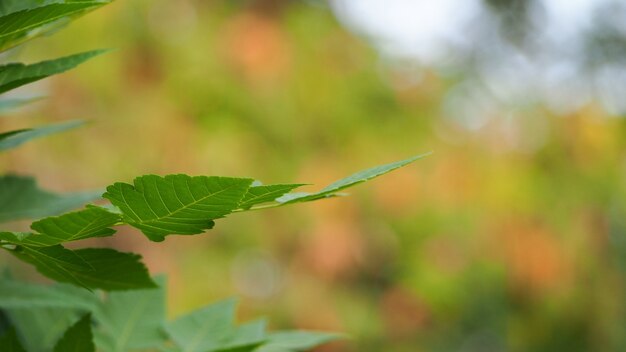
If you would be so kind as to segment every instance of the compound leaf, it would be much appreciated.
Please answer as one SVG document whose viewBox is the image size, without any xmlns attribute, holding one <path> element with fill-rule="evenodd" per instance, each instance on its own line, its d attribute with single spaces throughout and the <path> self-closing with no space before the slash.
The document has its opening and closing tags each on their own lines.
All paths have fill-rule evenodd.
<svg viewBox="0 0 626 352">
<path fill-rule="evenodd" d="M 14 148 L 34 138 L 38 138 L 72 129 L 80 126 L 85 123 L 82 121 L 71 121 L 40 127 L 29 129 L 23 129 L 0 133 L 0 151 Z"/>
<path fill-rule="evenodd" d="M 56 59 L 44 61 L 38 63 L 26 65 L 21 63 L 11 63 L 0 66 L 0 94 L 24 85 L 50 76 L 56 74 L 61 73 L 73 68 L 91 58 L 107 51 L 108 50 L 94 50 Z M 2 17 L 0 17 L 0 32 L 4 23 L 2 23 Z"/>
<path fill-rule="evenodd" d="M 69 328 L 55 346 L 54 348 L 54 352 L 95 352 L 95 346 L 93 342 L 93 336 L 91 328 L 91 315 L 89 313 L 85 315 L 77 322 Z"/>
<path fill-rule="evenodd" d="M 220 218 L 230 213 L 237 207 L 252 183 L 252 179 L 211 176 L 191 176 L 178 174 L 163 177 L 155 175 L 147 175 L 136 178 L 133 185 L 125 183 L 116 183 L 108 187 L 103 197 L 108 199 L 121 210 L 125 222 L 141 230 L 151 241 L 162 241 L 165 236 L 172 234 L 191 235 L 200 233 L 214 226 L 213 220 Z"/>
<path fill-rule="evenodd" d="M 65 194 L 61 195 L 48 192 L 38 188 L 34 179 L 30 177 L 25 177 L 13 175 L 0 176 L 0 222 L 30 218 L 39 218 L 58 214 L 62 212 L 76 208 L 90 201 L 100 197 L 101 192 L 81 192 Z"/>
</svg>

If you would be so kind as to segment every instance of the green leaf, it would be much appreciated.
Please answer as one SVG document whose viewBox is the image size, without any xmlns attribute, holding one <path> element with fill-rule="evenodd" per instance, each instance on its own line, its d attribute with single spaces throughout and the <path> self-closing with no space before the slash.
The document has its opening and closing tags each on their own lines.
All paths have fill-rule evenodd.
<svg viewBox="0 0 626 352">
<path fill-rule="evenodd" d="M 84 287 L 88 289 L 122 290 L 154 287 L 154 283 L 149 276 L 147 269 L 140 261 L 141 256 L 130 253 L 124 253 L 106 248 L 93 248 L 81 249 L 72 251 L 57 245 L 49 247 L 41 247 L 19 246 L 16 250 L 10 251 L 20 259 L 34 265 L 40 273 L 56 281 L 65 282 Z"/>
<path fill-rule="evenodd" d="M 0 306 L 7 314 L 9 319 L 19 332 L 28 351 L 50 351 L 66 329 L 72 325 L 78 317 L 80 312 L 85 313 L 93 310 L 99 305 L 98 296 L 88 291 L 71 285 L 63 284 L 46 285 L 27 283 L 7 278 L 0 280 Z"/>
<path fill-rule="evenodd" d="M 238 205 L 252 183 L 251 179 L 210 176 L 199 176 L 193 177 L 181 174 L 164 176 L 148 175 L 139 177 L 134 180 L 134 185 L 123 183 L 116 183 L 108 187 L 103 197 L 108 199 L 122 211 L 124 221 L 140 230 L 150 239 L 154 241 L 162 241 L 165 236 L 172 234 L 190 235 L 197 234 L 213 227 L 213 220 L 220 218 L 232 212 Z"/>
<path fill-rule="evenodd" d="M 51 246 L 70 241 L 74 241 L 94 237 L 104 237 L 113 235 L 116 231 L 110 228 L 122 219 L 120 216 L 97 206 L 88 206 L 86 209 L 66 214 L 56 217 L 49 217 L 32 223 L 31 229 L 38 232 L 23 239 L 20 244 L 35 246 Z"/>
<path fill-rule="evenodd" d="M 156 278 L 159 288 L 108 293 L 105 299 L 95 311 L 95 317 L 99 324 L 99 329 L 95 331 L 97 347 L 105 352 L 118 352 L 136 349 L 145 349 L 156 348 L 162 345 L 166 339 L 162 330 L 162 326 L 166 318 L 165 307 L 165 288 L 166 284 L 164 278 Z"/>
<path fill-rule="evenodd" d="M 107 51 L 108 50 L 95 50 L 69 56 L 28 65 L 20 63 L 12 63 L 0 66 L 0 94 L 24 85 L 50 76 L 56 74 L 61 73 L 73 68 L 91 58 Z M 0 31 L 3 25 L 2 22 L 2 17 L 0 17 Z"/>
<path fill-rule="evenodd" d="M 95 346 L 93 342 L 93 336 L 91 328 L 91 314 L 88 313 L 82 317 L 79 321 L 68 329 L 63 336 L 54 347 L 54 352 L 95 352 Z"/>
<path fill-rule="evenodd" d="M 271 202 L 298 187 L 304 186 L 306 184 L 277 184 L 273 185 L 262 185 L 250 187 L 239 205 L 239 208 L 244 209 L 248 209 L 255 205 Z"/>
<path fill-rule="evenodd" d="M 165 325 L 165 329 L 174 342 L 185 352 L 210 352 L 231 350 L 241 347 L 258 345 L 264 341 L 264 329 L 265 323 L 261 321 L 245 324 L 239 327 L 234 327 L 235 301 L 231 299 L 222 301 L 192 312 Z"/>
<path fill-rule="evenodd" d="M 25 347 L 27 351 L 51 351 L 54 345 L 69 327 L 76 321 L 79 316 L 79 310 L 68 308 L 40 307 L 31 307 L 27 308 L 22 308 L 2 309 L 8 315 L 9 319 L 20 333 Z"/>
<path fill-rule="evenodd" d="M 303 351 L 308 350 L 328 342 L 345 337 L 342 335 L 333 333 L 306 331 L 282 331 L 269 334 L 266 342 L 258 348 L 253 351 L 256 352 L 282 352 Z"/>
<path fill-rule="evenodd" d="M 0 100 L 0 115 L 2 115 L 12 111 L 22 106 L 43 99 L 40 97 L 34 97 L 30 98 L 20 98 L 6 99 Z"/>
<path fill-rule="evenodd" d="M 333 183 L 316 193 L 289 193 L 277 199 L 277 201 L 284 204 L 312 201 L 339 195 L 337 192 L 382 175 L 399 168 L 407 165 L 415 161 L 431 154 L 432 153 L 427 153 L 396 162 L 374 167 L 369 169 L 363 170 Z"/>
<path fill-rule="evenodd" d="M 22 144 L 31 139 L 38 138 L 72 129 L 80 126 L 85 123 L 82 121 L 71 121 L 29 129 L 23 129 L 0 133 L 0 151 L 14 148 Z"/>
<path fill-rule="evenodd" d="M 100 197 L 101 192 L 82 192 L 59 195 L 42 190 L 38 188 L 34 179 L 30 177 L 24 177 L 13 175 L 0 176 L 0 222 L 30 218 L 39 218 L 57 214 L 69 210 L 76 208 L 90 201 Z"/>
<path fill-rule="evenodd" d="M 5 309 L 21 308 L 28 309 L 38 309 L 44 307 L 69 308 L 85 310 L 91 310 L 98 304 L 97 297 L 88 291 L 71 285 L 63 284 L 45 285 L 28 283 L 17 281 L 10 279 L 2 279 L 0 282 L 0 308 Z"/>
<path fill-rule="evenodd" d="M 82 1 L 66 1 L 63 3 L 54 3 L 43 6 L 31 8 L 37 4 L 30 0 L 26 0 L 22 5 L 16 5 L 14 0 L 10 0 L 7 4 L 2 6 L 2 11 L 4 15 L 0 17 L 0 52 L 8 49 L 40 35 L 44 34 L 65 24 L 71 19 L 84 14 L 108 3 L 110 1 L 80 0 Z"/>
<path fill-rule="evenodd" d="M 26 352 L 26 351 L 21 344 L 14 328 L 11 328 L 3 334 L 0 338 L 0 351 L 7 352 Z"/>
</svg>

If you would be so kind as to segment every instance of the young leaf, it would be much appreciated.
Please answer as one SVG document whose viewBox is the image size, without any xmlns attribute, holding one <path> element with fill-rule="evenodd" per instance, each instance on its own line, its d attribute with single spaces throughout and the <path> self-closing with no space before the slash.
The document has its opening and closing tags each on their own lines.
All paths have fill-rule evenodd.
<svg viewBox="0 0 626 352">
<path fill-rule="evenodd" d="M 163 241 L 165 236 L 172 234 L 190 235 L 197 234 L 213 227 L 213 220 L 220 218 L 232 212 L 238 205 L 252 183 L 251 179 L 210 176 L 197 176 L 193 177 L 181 174 L 164 176 L 148 175 L 139 177 L 134 180 L 134 185 L 123 183 L 116 183 L 108 187 L 103 197 L 108 199 L 122 211 L 124 221 L 141 230 L 151 241 Z"/>
<path fill-rule="evenodd" d="M 113 235 L 116 231 L 109 227 L 114 225 L 121 220 L 120 216 L 100 207 L 94 206 L 89 206 L 85 209 L 55 217 L 49 217 L 32 223 L 31 229 L 37 232 L 37 233 L 27 237 L 22 240 L 21 244 L 36 246 L 51 246 L 65 242 L 79 240 L 94 237 L 104 237 Z"/>
<path fill-rule="evenodd" d="M 97 347 L 106 352 L 115 352 L 139 349 L 147 349 L 156 348 L 162 345 L 166 339 L 162 330 L 162 325 L 166 318 L 165 307 L 165 280 L 157 277 L 158 288 L 108 293 L 105 299 L 95 311 L 95 317 L 99 324 L 99 329 L 95 331 Z"/>
<path fill-rule="evenodd" d="M 7 352 L 26 352 L 26 351 L 21 344 L 14 328 L 11 328 L 3 334 L 0 338 L 0 351 Z"/>
<path fill-rule="evenodd" d="M 77 322 L 67 330 L 63 336 L 54 347 L 54 352 L 95 352 L 95 346 L 93 342 L 93 336 L 91 328 L 91 314 L 86 314 Z"/>
<path fill-rule="evenodd" d="M 0 100 L 0 115 L 2 115 L 12 111 L 22 106 L 42 99 L 41 97 L 35 97 L 31 98 L 20 98 L 6 99 Z"/>
<path fill-rule="evenodd" d="M 424 154 L 400 161 L 374 167 L 369 169 L 363 170 L 333 183 L 316 193 L 293 193 L 287 194 L 277 199 L 278 202 L 285 204 L 311 201 L 330 197 L 337 196 L 337 192 L 382 175 L 399 168 L 407 165 L 415 161 L 431 154 L 431 153 Z"/>
<path fill-rule="evenodd" d="M 239 205 L 239 208 L 246 210 L 251 208 L 252 206 L 264 203 L 271 202 L 296 188 L 306 185 L 304 184 L 277 184 L 275 185 L 262 185 L 250 187 Z"/>
<path fill-rule="evenodd" d="M 252 346 L 262 343 L 264 339 L 264 322 L 256 322 L 238 327 L 234 326 L 235 300 L 225 300 L 193 312 L 166 324 L 165 329 L 174 342 L 185 352 L 211 352 L 233 350 L 239 347 Z"/>
<path fill-rule="evenodd" d="M 59 195 L 42 190 L 38 188 L 33 178 L 13 175 L 0 176 L 0 222 L 30 218 L 39 218 L 57 214 L 69 210 L 76 208 L 90 201 L 100 197 L 101 192 L 82 192 Z"/>
<path fill-rule="evenodd" d="M 256 352 L 286 352 L 305 351 L 314 348 L 323 344 L 343 337 L 342 335 L 331 333 L 307 331 L 282 331 L 268 334 L 267 341 L 261 346 L 253 351 Z"/>
<path fill-rule="evenodd" d="M 104 5 L 110 1 L 83 0 L 81 1 L 70 1 L 31 8 L 34 4 L 32 1 L 20 0 L 26 3 L 16 6 L 15 1 L 11 1 L 6 5 L 2 5 L 2 11 L 4 15 L 0 17 L 0 52 L 33 38 L 52 29 L 57 27 L 59 23 L 66 19 L 78 16 Z M 12 12 L 16 10 L 22 11 Z"/>
<path fill-rule="evenodd" d="M 45 61 L 34 64 L 26 65 L 19 63 L 12 63 L 0 66 L 0 94 L 24 85 L 50 76 L 56 74 L 61 73 L 73 68 L 91 58 L 107 51 L 108 50 L 94 50 L 52 60 Z M 0 16 L 0 32 L 3 25 L 2 20 Z"/>
<path fill-rule="evenodd" d="M 0 133 L 0 151 L 14 148 L 31 139 L 38 138 L 72 129 L 82 125 L 84 121 L 71 121 L 40 127 L 29 129 L 23 129 Z"/>
<path fill-rule="evenodd" d="M 69 283 L 90 289 L 117 290 L 122 290 L 155 287 L 154 283 L 149 276 L 146 268 L 140 261 L 141 256 L 130 253 L 124 253 L 106 248 L 93 248 L 81 249 L 73 251 L 58 245 L 49 247 L 41 247 L 21 246 L 11 252 L 22 260 L 34 265 L 40 273 L 56 281 Z"/>
</svg>

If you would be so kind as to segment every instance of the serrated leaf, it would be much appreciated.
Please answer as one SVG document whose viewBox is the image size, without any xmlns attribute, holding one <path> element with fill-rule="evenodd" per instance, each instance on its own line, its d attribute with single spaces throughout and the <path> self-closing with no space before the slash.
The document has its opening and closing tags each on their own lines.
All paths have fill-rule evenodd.
<svg viewBox="0 0 626 352">
<path fill-rule="evenodd" d="M 239 327 L 234 327 L 235 301 L 231 299 L 222 301 L 192 312 L 165 325 L 165 330 L 180 349 L 185 352 L 211 352 L 231 350 L 241 347 L 258 345 L 263 342 L 265 322 L 261 321 L 245 324 Z"/>
<path fill-rule="evenodd" d="M 34 97 L 30 98 L 20 98 L 6 99 L 0 100 L 0 115 L 3 115 L 7 113 L 17 109 L 27 104 L 38 101 L 42 99 L 41 97 Z"/>
<path fill-rule="evenodd" d="M 275 200 L 284 204 L 312 201 L 325 198 L 332 197 L 339 195 L 337 192 L 372 179 L 409 164 L 415 161 L 431 154 L 431 153 L 424 154 L 400 161 L 378 166 L 360 171 L 345 178 L 337 181 L 329 185 L 316 193 L 293 193 L 287 194 Z"/>
<path fill-rule="evenodd" d="M 51 246 L 62 243 L 72 241 L 95 237 L 104 237 L 113 235 L 116 231 L 110 228 L 122 219 L 120 216 L 97 206 L 90 206 L 85 209 L 55 217 L 49 217 L 32 223 L 31 229 L 37 232 L 23 239 L 21 244 L 36 246 Z"/>
<path fill-rule="evenodd" d="M 37 81 L 55 74 L 61 73 L 73 68 L 91 58 L 107 51 L 108 50 L 94 50 L 52 60 L 43 61 L 38 63 L 27 65 L 20 63 L 11 63 L 0 66 L 0 94 L 29 83 Z M 0 22 L 0 31 L 2 26 L 2 22 Z"/>
<path fill-rule="evenodd" d="M 271 202 L 298 187 L 304 186 L 306 184 L 276 184 L 274 185 L 262 185 L 250 187 L 239 205 L 239 208 L 246 210 L 252 207 L 252 206 L 264 203 Z"/>
<path fill-rule="evenodd" d="M 85 315 L 77 322 L 69 328 L 55 346 L 54 348 L 54 352 L 91 352 L 95 351 L 95 346 L 93 342 L 93 336 L 91 328 L 91 315 L 89 313 Z"/>
<path fill-rule="evenodd" d="M 100 197 L 101 192 L 79 192 L 60 195 L 45 191 L 38 188 L 34 179 L 30 177 L 25 177 L 13 175 L 0 176 L 0 222 L 30 218 L 40 218 L 61 213 L 62 212 L 76 208 L 88 202 Z"/>
<path fill-rule="evenodd" d="M 179 174 L 162 177 L 155 175 L 147 175 L 136 178 L 133 185 L 122 183 L 116 183 L 108 187 L 103 197 L 108 199 L 122 211 L 124 221 L 141 230 L 151 241 L 162 241 L 165 236 L 172 234 L 189 235 L 198 234 L 214 226 L 213 220 L 220 218 L 230 213 L 236 208 L 252 183 L 251 179 L 210 176 L 191 176 Z"/>
<path fill-rule="evenodd" d="M 120 352 L 135 349 L 148 349 L 162 346 L 166 338 L 162 330 L 162 325 L 166 318 L 165 307 L 165 288 L 166 284 L 164 278 L 157 278 L 158 288 L 117 292 L 110 292 L 105 299 L 95 311 L 95 317 L 99 323 L 99 329 L 95 331 L 97 347 L 106 352 Z"/>
<path fill-rule="evenodd" d="M 254 352 L 288 352 L 305 351 L 316 347 L 331 341 L 345 337 L 339 334 L 323 332 L 303 331 L 281 331 L 268 334 L 266 343 L 254 350 Z"/>
<path fill-rule="evenodd" d="M 0 51 L 4 51 L 12 47 L 66 24 L 69 19 L 79 16 L 106 4 L 111 1 L 97 1 L 89 0 L 56 2 L 48 1 L 48 5 L 33 7 L 37 5 L 32 1 L 21 0 L 23 3 L 18 5 L 15 1 L 10 1 L 1 7 L 3 15 L 0 18 Z"/>
<path fill-rule="evenodd" d="M 82 121 L 71 121 L 29 129 L 23 129 L 0 133 L 0 151 L 14 148 L 32 139 L 42 137 L 61 132 L 78 127 L 85 123 Z"/>
<path fill-rule="evenodd" d="M 19 246 L 16 250 L 11 252 L 20 259 L 34 265 L 41 274 L 59 282 L 65 282 L 90 289 L 117 290 L 123 290 L 154 287 L 154 283 L 149 276 L 147 269 L 140 261 L 141 256 L 130 253 L 124 253 L 106 248 L 93 248 L 81 249 L 72 251 L 56 244 L 56 246 L 44 247 Z"/>
<path fill-rule="evenodd" d="M 11 328 L 5 332 L 0 338 L 0 351 L 5 352 L 26 352 L 26 351 L 20 342 L 18 337 L 14 328 Z"/>
</svg>

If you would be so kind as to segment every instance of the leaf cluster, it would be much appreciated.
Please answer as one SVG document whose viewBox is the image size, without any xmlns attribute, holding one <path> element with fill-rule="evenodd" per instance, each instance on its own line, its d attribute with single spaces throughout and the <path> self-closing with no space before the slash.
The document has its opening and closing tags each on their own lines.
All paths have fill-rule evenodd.
<svg viewBox="0 0 626 352">
<path fill-rule="evenodd" d="M 10 174 L 0 175 L 0 223 L 17 220 L 36 219 L 25 233 L 0 229 L 0 247 L 24 262 L 32 265 L 43 275 L 57 282 L 54 286 L 31 285 L 8 279 L 0 279 L 0 311 L 10 323 L 10 328 L 3 330 L 0 318 L 0 351 L 125 351 L 129 350 L 254 352 L 284 352 L 304 350 L 335 338 L 331 333 L 289 332 L 267 333 L 262 320 L 237 325 L 234 321 L 235 301 L 222 301 L 171 321 L 165 319 L 164 280 L 153 280 L 139 255 L 106 248 L 68 249 L 65 245 L 69 242 L 114 235 L 118 226 L 128 225 L 134 227 L 152 241 L 160 242 L 170 235 L 197 235 L 214 227 L 216 221 L 231 214 L 270 208 L 340 196 L 343 190 L 411 163 L 426 154 L 358 172 L 313 193 L 293 192 L 304 184 L 263 184 L 253 179 L 217 176 L 145 175 L 135 178 L 132 183 L 117 182 L 101 190 L 60 194 L 41 189 L 32 177 Z M 2 0 L 0 4 L 0 53 L 42 35 L 51 33 L 74 19 L 110 2 L 102 0 Z M 107 51 L 94 50 L 32 64 L 13 62 L 0 65 L 0 94 L 68 70 Z M 0 153 L 34 139 L 69 130 L 82 125 L 83 121 L 70 121 L 43 126 L 0 132 Z M 0 98 L 0 114 L 6 114 L 39 98 Z M 78 210 L 80 206 L 98 200 L 100 205 L 90 204 Z"/>
<path fill-rule="evenodd" d="M 0 351 L 52 351 L 56 352 L 75 351 L 88 352 L 92 351 L 115 352 L 135 350 L 144 350 L 171 352 L 281 352 L 302 351 L 341 337 L 337 334 L 307 331 L 289 331 L 267 332 L 265 320 L 256 320 L 241 324 L 235 322 L 236 301 L 232 299 L 220 301 L 172 320 L 167 320 L 165 310 L 165 279 L 156 277 L 157 288 L 127 291 L 105 292 L 95 295 L 77 287 L 60 283 L 50 286 L 30 284 L 6 278 L 0 281 L 0 306 L 11 325 L 0 338 Z"/>
</svg>

